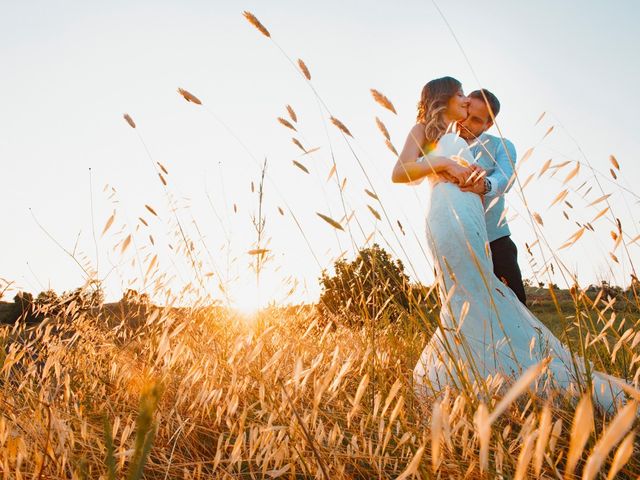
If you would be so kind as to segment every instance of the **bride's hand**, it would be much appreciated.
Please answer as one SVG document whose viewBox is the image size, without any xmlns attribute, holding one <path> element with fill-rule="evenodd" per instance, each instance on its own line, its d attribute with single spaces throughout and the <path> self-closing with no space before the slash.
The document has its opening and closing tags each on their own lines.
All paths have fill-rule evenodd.
<svg viewBox="0 0 640 480">
<path fill-rule="evenodd" d="M 472 175 L 473 171 L 470 167 L 466 167 L 459 164 L 451 160 L 451 162 L 444 171 L 445 175 L 453 179 L 456 184 L 460 185 L 464 185 L 469 177 Z"/>
</svg>

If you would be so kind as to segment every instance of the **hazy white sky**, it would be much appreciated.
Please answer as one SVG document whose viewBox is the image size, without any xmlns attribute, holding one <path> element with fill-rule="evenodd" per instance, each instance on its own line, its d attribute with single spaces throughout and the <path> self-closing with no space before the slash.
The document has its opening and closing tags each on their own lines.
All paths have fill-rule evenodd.
<svg viewBox="0 0 640 480">
<path fill-rule="evenodd" d="M 354 256 L 349 234 L 335 231 L 314 212 L 342 218 L 344 211 L 335 180 L 327 181 L 333 152 L 341 178 L 348 178 L 343 198 L 348 212 L 357 212 L 350 224 L 357 246 L 377 228 L 375 240 L 404 260 L 411 278 L 428 283 L 433 278 L 423 239 L 427 187 L 411 188 L 389 182 L 394 161 L 374 123 L 375 115 L 384 121 L 398 150 L 413 124 L 419 92 L 426 81 L 446 74 L 459 78 L 468 92 L 482 85 L 492 90 L 503 103 L 499 121 L 503 134 L 515 143 L 520 157 L 531 146 L 537 147 L 520 172 L 523 180 L 547 161 L 587 160 L 604 175 L 598 178 L 628 238 L 638 236 L 637 197 L 622 188 L 639 193 L 637 115 L 640 105 L 635 87 L 640 84 L 638 6 L 636 1 L 441 2 L 440 7 L 478 76 L 477 81 L 432 1 L 377 2 L 209 1 L 119 1 L 105 2 L 0 0 L 0 60 L 3 67 L 0 94 L 0 151 L 4 234 L 0 238 L 0 277 L 34 293 L 50 286 L 59 291 L 83 284 L 83 270 L 38 227 L 32 213 L 52 237 L 82 262 L 96 267 L 113 299 L 131 282 L 138 288 L 153 256 L 158 255 L 155 278 L 164 273 L 175 289 L 195 278 L 184 253 L 174 253 L 182 241 L 174 235 L 176 216 L 197 250 L 210 294 L 221 299 L 220 282 L 240 305 L 257 295 L 247 250 L 257 247 L 251 216 L 257 212 L 257 195 L 251 192 L 251 182 L 258 183 L 262 159 L 268 158 L 264 201 L 265 233 L 272 256 L 262 273 L 260 301 L 284 299 L 295 279 L 300 283 L 290 301 L 317 297 L 319 272 L 341 251 Z M 533 250 L 537 269 L 577 228 L 576 222 L 590 221 L 604 205 L 586 206 L 602 194 L 586 164 L 568 186 L 595 185 L 585 199 L 571 191 L 566 199 L 575 207 L 549 206 L 572 167 L 572 163 L 550 178 L 548 173 L 524 189 L 531 210 L 542 214 L 548 247 Z M 615 252 L 622 265 L 611 262 L 613 219 L 609 214 L 596 222 L 596 233 L 587 232 L 573 248 L 559 251 L 562 262 L 585 283 L 605 278 L 627 285 L 630 272 L 628 254 L 621 245 Z M 534 273 L 523 243 L 536 240 L 518 192 L 509 193 L 511 225 L 525 277 Z M 328 120 L 329 115 L 277 45 L 293 59 L 303 58 L 312 73 L 312 83 L 331 113 L 345 123 L 355 137 L 347 142 Z M 152 162 L 160 162 L 169 170 L 168 189 L 179 208 L 173 216 Z M 394 228 L 375 219 L 366 206 L 382 207 L 363 192 L 375 188 Z M 244 9 L 253 12 L 271 32 L 276 44 L 261 35 L 241 16 Z M 289 103 L 299 116 L 297 134 L 276 123 Z M 398 116 L 373 103 L 369 88 L 381 90 L 395 104 Z M 188 104 L 176 91 L 181 86 L 202 99 L 203 106 Z M 615 154 L 622 167 L 617 182 L 609 174 L 609 154 Z M 306 148 L 321 147 L 306 157 L 291 141 L 293 133 Z M 639 260 L 640 242 L 627 246 L 632 259 Z M 103 238 L 101 231 L 114 209 L 117 217 Z M 135 242 L 120 255 L 121 242 L 131 233 Z M 128 111 L 139 127 L 134 131 L 121 118 Z M 294 158 L 309 168 L 309 176 L 291 164 Z M 89 168 L 93 190 L 93 225 L 90 189 Z M 533 124 L 543 111 L 548 112 L 538 126 Z M 149 204 L 159 215 L 155 218 L 144 206 Z M 565 284 L 556 267 L 555 282 Z M 394 225 L 401 220 L 406 236 Z M 551 125 L 553 134 L 540 140 Z"/>
</svg>

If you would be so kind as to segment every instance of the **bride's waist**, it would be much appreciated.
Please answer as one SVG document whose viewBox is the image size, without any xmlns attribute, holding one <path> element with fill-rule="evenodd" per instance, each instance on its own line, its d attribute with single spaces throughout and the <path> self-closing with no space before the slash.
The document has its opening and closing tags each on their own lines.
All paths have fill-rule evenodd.
<svg viewBox="0 0 640 480">
<path fill-rule="evenodd" d="M 431 186 L 430 203 L 432 208 L 434 205 L 454 205 L 459 208 L 467 208 L 472 205 L 478 205 L 481 207 L 482 203 L 479 196 L 472 192 L 462 191 L 458 185 L 449 181 L 441 179 L 433 179 L 429 176 L 429 181 Z"/>
<path fill-rule="evenodd" d="M 456 184 L 448 180 L 443 177 L 436 175 L 429 175 L 427 178 L 430 185 L 433 190 L 437 186 L 447 185 L 446 189 L 455 189 L 459 190 L 459 186 Z"/>
<path fill-rule="evenodd" d="M 429 183 L 432 188 L 439 184 L 444 183 L 450 183 L 443 177 L 436 174 L 431 174 L 426 177 Z"/>
</svg>

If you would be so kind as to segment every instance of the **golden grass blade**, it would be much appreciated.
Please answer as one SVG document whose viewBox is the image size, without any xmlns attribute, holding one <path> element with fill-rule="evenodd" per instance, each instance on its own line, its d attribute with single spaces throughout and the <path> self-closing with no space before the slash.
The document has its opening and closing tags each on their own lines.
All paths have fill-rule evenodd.
<svg viewBox="0 0 640 480">
<path fill-rule="evenodd" d="M 588 206 L 593 206 L 607 199 L 612 195 L 610 194 L 606 194 L 602 196 L 590 203 Z"/>
<path fill-rule="evenodd" d="M 330 170 L 326 181 L 329 181 L 336 172 L 336 165 L 334 164 Z"/>
<path fill-rule="evenodd" d="M 263 255 L 269 252 L 271 250 L 262 248 L 260 249 L 253 249 L 246 252 L 250 255 Z"/>
<path fill-rule="evenodd" d="M 536 431 L 527 436 L 522 446 L 518 459 L 514 480 L 520 480 L 524 479 L 527 472 L 530 461 L 533 453 L 536 436 Z"/>
<path fill-rule="evenodd" d="M 569 238 L 559 249 L 559 250 L 567 247 L 572 245 L 578 241 L 582 236 L 586 230 L 586 227 L 582 227 L 571 236 Z"/>
<path fill-rule="evenodd" d="M 338 222 L 327 216 L 317 212 L 315 213 L 326 222 L 330 224 L 333 227 L 342 231 L 344 231 L 343 227 Z"/>
<path fill-rule="evenodd" d="M 372 95 L 374 100 L 380 105 L 389 110 L 395 114 L 397 114 L 395 108 L 389 99 L 379 91 L 375 89 L 369 89 Z"/>
<path fill-rule="evenodd" d="M 534 178 L 535 174 L 530 174 L 522 185 L 521 188 L 521 190 L 524 190 L 532 180 Z"/>
<path fill-rule="evenodd" d="M 376 116 L 375 118 L 376 124 L 378 128 L 385 138 L 390 141 L 390 136 L 388 131 L 386 127 L 382 121 Z"/>
<path fill-rule="evenodd" d="M 416 452 L 412 460 L 407 467 L 403 473 L 399 476 L 398 476 L 396 480 L 405 480 L 410 477 L 416 474 L 420 465 L 421 460 L 424 453 L 425 447 L 423 444 Z"/>
<path fill-rule="evenodd" d="M 568 189 L 565 189 L 559 193 L 554 199 L 550 205 L 549 208 L 550 208 L 553 206 L 566 198 L 568 194 Z"/>
<path fill-rule="evenodd" d="M 567 165 L 571 163 L 570 159 L 566 161 L 562 162 L 552 166 L 551 168 L 553 168 L 557 171 L 558 171 Z"/>
<path fill-rule="evenodd" d="M 554 424 L 551 433 L 549 443 L 549 450 L 553 452 L 555 449 L 557 442 L 560 437 L 562 430 L 563 423 L 562 419 L 558 419 Z"/>
<path fill-rule="evenodd" d="M 135 129 L 136 128 L 136 124 L 128 113 L 124 113 L 123 117 L 131 127 Z"/>
<path fill-rule="evenodd" d="M 460 312 L 458 318 L 458 325 L 456 329 L 456 333 L 460 333 L 460 331 L 467 316 L 470 308 L 470 304 L 468 301 L 464 301 L 464 302 L 460 310 Z"/>
<path fill-rule="evenodd" d="M 636 401 L 630 401 L 623 407 L 619 411 L 612 421 L 608 424 L 603 434 L 596 444 L 586 463 L 583 473 L 583 479 L 588 480 L 593 479 L 600 470 L 604 461 L 613 447 L 620 441 L 632 426 L 637 414 L 638 404 Z"/>
<path fill-rule="evenodd" d="M 115 219 L 116 213 L 115 209 L 112 214 L 107 221 L 102 231 L 101 236 L 102 237 L 109 229 L 113 224 Z"/>
<path fill-rule="evenodd" d="M 565 477 L 571 476 L 582 454 L 585 445 L 594 427 L 594 422 L 592 402 L 590 393 L 586 393 L 579 402 L 575 412 L 574 419 L 571 430 L 569 451 L 567 455 L 567 462 L 565 470 Z"/>
<path fill-rule="evenodd" d="M 122 245 L 121 250 L 121 254 L 124 253 L 131 243 L 132 239 L 132 237 L 130 233 L 125 239 Z"/>
<path fill-rule="evenodd" d="M 303 153 L 303 157 L 305 155 L 308 155 L 319 150 L 320 150 L 321 147 L 313 147 L 315 148 L 308 149 Z"/>
<path fill-rule="evenodd" d="M 489 415 L 488 410 L 485 404 L 481 403 L 476 411 L 474 415 L 474 423 L 480 447 L 479 462 L 480 470 L 481 474 L 488 469 L 489 447 L 491 431 L 491 423 L 489 419 Z"/>
<path fill-rule="evenodd" d="M 565 184 L 568 182 L 578 174 L 580 169 L 580 163 L 577 163 L 575 168 L 566 176 L 562 183 Z"/>
<path fill-rule="evenodd" d="M 530 147 L 523 155 L 521 159 L 520 160 L 520 164 L 521 164 L 530 158 L 535 150 L 535 147 Z"/>
<path fill-rule="evenodd" d="M 145 204 L 145 208 L 151 213 L 155 216 L 158 216 L 155 210 L 150 206 Z"/>
<path fill-rule="evenodd" d="M 543 140 L 551 134 L 554 129 L 554 126 L 550 126 L 542 138 L 542 140 Z"/>
<path fill-rule="evenodd" d="M 500 198 L 502 197 L 498 196 L 497 197 L 491 200 L 491 201 L 485 210 L 485 213 L 492 209 L 500 200 Z M 497 223 L 499 224 L 502 222 L 500 221 Z"/>
<path fill-rule="evenodd" d="M 303 74 L 306 78 L 306 79 L 310 81 L 311 79 L 311 75 L 308 68 L 305 63 L 302 59 L 298 59 L 297 62 L 300 69 Z"/>
<path fill-rule="evenodd" d="M 616 180 L 617 180 L 617 176 L 614 170 L 612 169 L 610 169 L 610 173 L 612 177 Z"/>
<path fill-rule="evenodd" d="M 635 432 L 633 431 L 627 435 L 618 448 L 614 456 L 609 472 L 607 476 L 607 480 L 614 480 L 620 471 L 627 463 L 630 459 L 634 449 L 634 442 Z"/>
<path fill-rule="evenodd" d="M 436 402 L 433 407 L 431 417 L 431 454 L 432 468 L 433 472 L 436 472 L 440 463 L 440 459 L 443 428 L 442 407 L 440 402 Z"/>
<path fill-rule="evenodd" d="M 542 218 L 538 213 L 534 212 L 533 215 L 533 217 L 538 224 L 542 226 L 544 225 Z"/>
<path fill-rule="evenodd" d="M 548 357 L 536 364 L 528 368 L 506 393 L 489 416 L 489 422 L 492 424 L 511 404 L 515 399 L 519 397 L 540 374 L 544 371 L 552 358 Z"/>
<path fill-rule="evenodd" d="M 400 379 L 396 379 L 389 392 L 387 396 L 380 416 L 383 417 L 388 409 L 395 396 L 400 389 L 402 384 Z"/>
<path fill-rule="evenodd" d="M 381 219 L 381 217 L 378 211 L 373 208 L 372 206 L 368 205 L 367 206 L 370 211 L 374 216 L 376 219 L 380 221 Z"/>
<path fill-rule="evenodd" d="M 308 169 L 302 164 L 301 163 L 296 161 L 297 160 L 293 160 L 292 163 L 297 167 L 303 171 L 308 174 L 310 173 Z"/>
<path fill-rule="evenodd" d="M 270 38 L 270 34 L 269 32 L 259 20 L 251 13 L 247 11 L 243 11 L 243 16 L 258 30 L 265 36 Z"/>
<path fill-rule="evenodd" d="M 293 108 L 289 105 L 286 105 L 286 108 L 288 113 L 290 117 L 293 122 L 297 123 L 298 120 L 297 115 Z"/>
<path fill-rule="evenodd" d="M 540 478 L 541 471 L 545 452 L 551 431 L 552 425 L 552 421 L 551 412 L 549 406 L 545 405 L 543 408 L 540 418 L 537 438 L 534 455 L 534 470 L 536 478 Z"/>
<path fill-rule="evenodd" d="M 364 190 L 366 194 L 370 196 L 372 198 L 379 201 L 379 199 L 377 195 L 369 190 L 365 188 Z"/>
<path fill-rule="evenodd" d="M 369 375 L 370 374 L 366 373 L 361 380 L 355 394 L 352 406 L 352 408 L 349 413 L 348 416 L 349 419 L 353 417 L 353 416 L 357 411 L 359 407 L 360 402 L 365 392 L 369 382 Z"/>
<path fill-rule="evenodd" d="M 293 137 L 292 138 L 292 142 L 299 148 L 304 152 L 307 153 L 307 151 L 304 147 L 300 142 L 299 140 Z"/>
<path fill-rule="evenodd" d="M 606 213 L 609 209 L 609 207 L 607 207 L 600 212 L 594 218 L 591 222 L 592 223 L 593 223 L 604 215 L 606 214 Z"/>
<path fill-rule="evenodd" d="M 368 235 L 364 241 L 364 245 L 367 245 L 374 236 L 376 232 L 375 230 Z"/>
<path fill-rule="evenodd" d="M 403 236 L 406 235 L 402 225 L 400 221 L 398 220 L 397 219 L 397 223 L 400 230 Z"/>
<path fill-rule="evenodd" d="M 614 261 L 614 262 L 619 264 L 619 261 L 617 257 L 614 253 L 610 252 L 609 253 L 610 258 Z"/>
<path fill-rule="evenodd" d="M 540 178 L 549 168 L 551 164 L 552 160 L 553 159 L 548 159 L 543 165 L 538 175 L 538 178 Z"/>
<path fill-rule="evenodd" d="M 178 88 L 178 93 L 180 93 L 183 97 L 183 98 L 189 102 L 190 102 L 194 103 L 198 105 L 202 105 L 202 103 L 199 99 L 189 92 L 188 91 L 181 88 Z"/>
<path fill-rule="evenodd" d="M 398 156 L 398 152 L 397 151 L 393 145 L 390 140 L 385 140 L 385 144 L 389 150 L 397 156 Z"/>
<path fill-rule="evenodd" d="M 277 117 L 278 122 L 284 126 L 294 131 L 297 131 L 297 129 L 287 120 L 281 117 Z"/>
<path fill-rule="evenodd" d="M 278 206 L 277 208 L 279 213 L 284 216 L 284 212 L 282 208 Z"/>
<path fill-rule="evenodd" d="M 155 265 L 156 265 L 158 258 L 157 254 L 155 254 L 150 263 L 145 274 L 145 278 L 148 277 L 149 274 L 152 270 Z"/>
<path fill-rule="evenodd" d="M 543 111 L 541 115 L 539 116 L 534 125 L 535 126 L 537 126 L 544 117 L 546 113 L 546 111 Z"/>
<path fill-rule="evenodd" d="M 630 245 L 637 242 L 639 239 L 640 241 L 640 235 L 638 235 L 635 237 L 626 244 L 626 245 Z"/>
<path fill-rule="evenodd" d="M 330 119 L 333 124 L 344 133 L 349 136 L 353 138 L 353 136 L 346 126 L 338 119 L 332 116 L 331 115 Z"/>
<path fill-rule="evenodd" d="M 165 175 L 168 175 L 168 171 L 165 167 L 164 165 L 159 162 L 156 162 L 157 164 Z"/>
<path fill-rule="evenodd" d="M 616 170 L 620 170 L 620 167 L 618 162 L 615 156 L 610 154 L 609 159 L 611 163 L 615 168 Z"/>
</svg>

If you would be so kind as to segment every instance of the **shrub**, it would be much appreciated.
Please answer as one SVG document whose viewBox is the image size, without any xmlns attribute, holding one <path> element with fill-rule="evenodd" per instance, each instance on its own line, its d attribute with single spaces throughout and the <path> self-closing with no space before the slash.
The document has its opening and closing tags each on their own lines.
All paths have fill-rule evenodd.
<svg viewBox="0 0 640 480">
<path fill-rule="evenodd" d="M 393 261 L 390 255 L 376 243 L 372 247 L 361 249 L 355 259 L 350 262 L 341 259 L 334 263 L 335 275 L 329 275 L 325 269 L 320 279 L 322 290 L 318 307 L 322 317 L 326 319 L 333 315 L 342 315 L 349 324 L 362 325 L 368 320 L 378 321 L 382 315 L 394 320 L 402 313 L 409 310 L 411 289 L 409 278 L 404 272 L 404 266 L 400 260 Z"/>
</svg>

